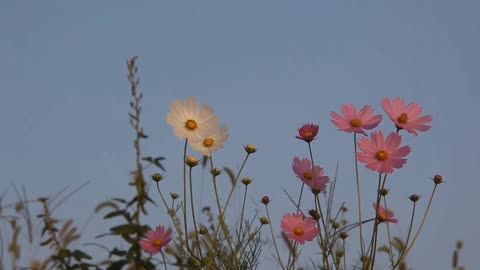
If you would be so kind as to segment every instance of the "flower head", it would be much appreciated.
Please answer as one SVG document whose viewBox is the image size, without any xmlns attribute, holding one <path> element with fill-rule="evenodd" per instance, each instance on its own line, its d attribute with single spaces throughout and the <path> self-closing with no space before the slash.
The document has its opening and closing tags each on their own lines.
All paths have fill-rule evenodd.
<svg viewBox="0 0 480 270">
<path fill-rule="evenodd" d="M 227 139 L 229 135 L 226 127 L 222 126 L 214 130 L 208 135 L 197 142 L 191 142 L 191 147 L 195 150 L 201 153 L 205 156 L 210 156 L 215 151 L 222 148 Z"/>
<path fill-rule="evenodd" d="M 340 130 L 350 133 L 359 133 L 367 135 L 363 129 L 369 130 L 375 128 L 379 124 L 382 119 L 382 115 L 374 115 L 374 109 L 370 106 L 365 106 L 358 112 L 354 105 L 350 104 L 342 105 L 342 112 L 343 116 L 333 111 L 331 114 L 333 124 Z"/>
<path fill-rule="evenodd" d="M 318 133 L 319 129 L 319 125 L 311 124 L 305 124 L 300 128 L 298 130 L 298 136 L 295 137 L 306 142 L 310 142 L 313 140 L 314 140 Z"/>
<path fill-rule="evenodd" d="M 421 116 L 423 109 L 419 104 L 415 103 L 405 104 L 404 100 L 396 96 L 391 103 L 388 98 L 382 98 L 381 103 L 383 108 L 390 118 L 394 123 L 398 129 L 405 129 L 412 134 L 417 135 L 417 131 L 425 131 L 429 130 L 432 126 L 426 125 L 432 121 L 432 117 L 429 115 Z"/>
<path fill-rule="evenodd" d="M 281 227 L 283 231 L 287 237 L 294 240 L 299 243 L 303 245 L 307 241 L 311 241 L 320 233 L 320 229 L 315 227 L 316 223 L 314 219 L 310 217 L 308 218 L 304 218 L 303 214 L 288 214 L 288 213 L 283 216 L 281 223 Z"/>
<path fill-rule="evenodd" d="M 219 119 L 215 114 L 212 108 L 207 105 L 200 106 L 196 100 L 192 98 L 188 98 L 183 101 L 174 101 L 171 105 L 171 110 L 167 115 L 167 123 L 172 126 L 177 137 L 187 139 L 191 142 L 198 142 L 210 135 L 211 131 L 216 129 L 219 123 Z"/>
<path fill-rule="evenodd" d="M 321 191 L 325 190 L 327 183 L 329 183 L 329 177 L 324 175 L 324 169 L 317 165 L 312 171 L 312 162 L 308 159 L 304 159 L 300 160 L 298 157 L 294 157 L 292 165 L 292 168 L 297 177 L 304 183 L 312 189 Z"/>
<path fill-rule="evenodd" d="M 377 211 L 377 217 L 380 222 L 387 222 L 394 223 L 398 223 L 398 219 L 392 218 L 394 217 L 394 213 L 388 209 L 383 208 L 382 206 L 378 205 L 378 212 L 377 210 L 377 206 L 374 202 L 373 204 L 373 208 L 374 206 L 375 211 Z"/>
<path fill-rule="evenodd" d="M 382 131 L 372 132 L 371 137 L 371 141 L 366 138 L 362 138 L 358 143 L 359 148 L 364 153 L 357 153 L 358 160 L 366 164 L 365 166 L 370 169 L 382 173 L 392 173 L 394 168 L 397 169 L 402 168 L 406 161 L 404 157 L 410 153 L 410 146 L 406 146 L 400 147 L 401 141 L 401 136 L 393 132 L 388 135 L 385 141 Z"/>
<path fill-rule="evenodd" d="M 148 252 L 152 255 L 154 255 L 159 252 L 161 248 L 165 246 L 171 241 L 173 236 L 173 232 L 171 228 L 167 229 L 166 231 L 164 226 L 157 226 L 155 230 L 151 230 L 147 231 L 146 236 L 147 239 L 143 239 L 139 241 L 139 243 L 143 250 Z"/>
</svg>

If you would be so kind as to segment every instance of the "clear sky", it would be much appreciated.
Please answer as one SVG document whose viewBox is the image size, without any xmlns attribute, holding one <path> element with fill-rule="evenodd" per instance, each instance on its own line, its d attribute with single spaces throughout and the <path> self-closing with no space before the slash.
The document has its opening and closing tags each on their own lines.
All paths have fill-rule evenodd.
<svg viewBox="0 0 480 270">
<path fill-rule="evenodd" d="M 346 102 L 360 106 L 371 104 L 380 113 L 380 98 L 397 96 L 422 104 L 426 113 L 433 115 L 432 129 L 418 136 L 404 135 L 404 143 L 413 146 L 407 165 L 390 178 L 390 204 L 401 222 L 393 228 L 394 234 L 406 237 L 410 203 L 407 198 L 412 193 L 423 195 L 419 205 L 424 210 L 432 185 L 427 177 L 443 174 L 447 182 L 439 188 L 427 225 L 408 261 L 414 269 L 450 269 L 452 252 L 458 238 L 466 241 L 461 260 L 469 270 L 478 264 L 478 205 L 480 148 L 477 137 L 479 133 L 480 39 L 480 2 L 473 0 L 455 1 L 165 1 L 146 2 L 116 1 L 5 1 L 0 4 L 0 124 L 0 187 L 10 200 L 15 200 L 10 183 L 25 185 L 31 198 L 52 194 L 64 187 L 73 188 L 88 180 L 90 184 L 59 208 L 56 213 L 64 218 L 74 213 L 78 224 L 84 224 L 85 243 L 109 229 L 98 215 L 87 222 L 96 204 L 108 198 L 131 195 L 129 172 L 134 169 L 133 132 L 130 128 L 127 114 L 130 97 L 125 62 L 130 56 L 138 55 L 141 81 L 140 89 L 144 94 L 143 126 L 150 137 L 144 144 L 144 154 L 166 156 L 167 178 L 165 188 L 173 191 L 180 190 L 182 141 L 176 138 L 166 122 L 166 114 L 172 101 L 192 96 L 212 106 L 230 131 L 229 142 L 213 157 L 220 166 L 239 167 L 243 158 L 242 144 L 253 143 L 260 149 L 247 164 L 245 175 L 255 179 L 249 203 L 252 210 L 263 210 L 258 201 L 265 193 L 272 197 L 272 208 L 276 229 L 284 211 L 294 211 L 281 188 L 298 195 L 299 183 L 290 168 L 294 156 L 307 157 L 306 145 L 295 139 L 296 130 L 302 123 L 311 122 L 320 124 L 320 135 L 313 145 L 317 162 L 332 176 L 339 161 L 340 171 L 337 185 L 336 206 L 344 200 L 351 210 L 349 219 L 356 220 L 352 135 L 337 131 L 330 121 L 329 114 Z M 198 173 L 198 208 L 210 203 L 208 175 Z M 373 194 L 376 176 L 373 172 L 361 169 L 364 193 Z M 153 209 L 152 225 L 169 222 L 163 210 Z M 394 130 L 385 113 L 380 128 L 386 132 Z M 364 199 L 364 212 L 373 216 L 370 200 Z M 356 252 L 356 245 L 351 244 L 350 259 Z M 270 257 L 269 248 L 264 248 L 264 257 Z M 310 243 L 304 249 L 315 248 Z"/>
</svg>

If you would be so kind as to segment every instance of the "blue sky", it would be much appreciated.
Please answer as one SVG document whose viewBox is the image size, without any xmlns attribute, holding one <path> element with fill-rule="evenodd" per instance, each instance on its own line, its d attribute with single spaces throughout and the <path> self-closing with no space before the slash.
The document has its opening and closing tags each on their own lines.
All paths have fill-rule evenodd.
<svg viewBox="0 0 480 270">
<path fill-rule="evenodd" d="M 335 204 L 345 201 L 351 210 L 350 220 L 356 219 L 352 164 L 352 136 L 336 130 L 329 120 L 329 112 L 338 111 L 344 102 L 362 106 L 369 103 L 380 113 L 380 98 L 397 96 L 422 104 L 426 113 L 433 115 L 433 129 L 416 137 L 406 134 L 403 141 L 414 149 L 405 167 L 392 175 L 390 204 L 401 221 L 393 230 L 398 235 L 406 236 L 410 204 L 406 198 L 413 192 L 425 196 L 419 205 L 424 208 L 432 185 L 428 177 L 441 173 L 448 182 L 439 189 L 425 229 L 409 259 L 414 269 L 449 269 L 452 251 L 458 238 L 466 241 L 461 260 L 469 269 L 475 265 L 476 245 L 479 241 L 477 209 L 479 184 L 477 168 L 480 163 L 478 113 L 480 77 L 480 35 L 479 2 L 473 1 L 400 1 L 393 2 L 357 1 L 206 1 L 138 3 L 132 4 L 126 1 L 112 3 L 93 1 L 71 2 L 56 1 L 42 2 L 11 1 L 0 3 L 0 76 L 2 97 L 0 101 L 0 188 L 13 200 L 11 184 L 25 185 L 31 197 L 52 194 L 64 187 L 73 188 L 88 180 L 89 185 L 58 209 L 58 214 L 66 217 L 75 209 L 76 221 L 84 225 L 86 241 L 108 229 L 98 216 L 87 222 L 96 204 L 107 198 L 132 195 L 128 187 L 129 173 L 134 167 L 133 134 L 128 122 L 129 85 L 126 79 L 126 58 L 139 55 L 141 90 L 144 94 L 143 126 L 150 137 L 144 144 L 144 154 L 166 156 L 167 177 L 165 189 L 180 189 L 182 141 L 176 138 L 166 122 L 166 114 L 172 101 L 192 96 L 212 106 L 231 133 L 226 146 L 213 157 L 219 165 L 239 169 L 243 156 L 242 144 L 253 143 L 260 149 L 245 169 L 245 175 L 254 179 L 250 201 L 252 210 L 262 210 L 257 200 L 267 193 L 272 197 L 273 214 L 278 223 L 285 210 L 294 211 L 283 193 L 282 187 L 297 195 L 299 184 L 289 167 L 294 156 L 307 157 L 306 146 L 294 138 L 297 127 L 306 122 L 320 123 L 320 135 L 313 145 L 317 162 L 332 176 L 339 161 L 340 170 Z M 210 203 L 208 177 L 198 171 L 199 207 Z M 362 168 L 363 191 L 369 195 L 375 187 L 375 174 Z M 168 221 L 162 210 L 157 210 L 158 218 L 150 217 L 152 224 Z M 385 115 L 380 127 L 385 133 L 394 130 Z M 365 199 L 364 212 L 369 214 L 371 202 Z M 357 246 L 351 243 L 351 259 Z"/>
</svg>

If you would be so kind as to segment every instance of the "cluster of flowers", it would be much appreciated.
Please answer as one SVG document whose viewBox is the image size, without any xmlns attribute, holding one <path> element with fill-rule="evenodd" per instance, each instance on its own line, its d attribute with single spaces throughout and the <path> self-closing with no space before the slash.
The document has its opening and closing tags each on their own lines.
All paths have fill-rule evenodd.
<svg viewBox="0 0 480 270">
<path fill-rule="evenodd" d="M 406 104 L 401 98 L 396 97 L 392 101 L 387 98 L 381 100 L 382 107 L 396 127 L 397 131 L 389 134 L 385 137 L 382 131 L 373 131 L 370 135 L 370 139 L 364 137 L 359 140 L 356 158 L 368 168 L 381 174 L 391 174 L 396 169 L 402 168 L 406 163 L 406 157 L 411 151 L 410 146 L 401 146 L 402 137 L 399 133 L 400 130 L 405 130 L 413 135 L 431 129 L 428 124 L 433 120 L 430 115 L 422 116 L 422 107 L 415 103 Z M 213 152 L 223 147 L 228 137 L 228 128 L 219 125 L 219 119 L 215 114 L 212 108 L 206 105 L 200 105 L 191 97 L 182 102 L 174 101 L 167 116 L 167 121 L 173 128 L 175 135 L 188 141 L 193 149 L 206 156 L 210 156 Z M 366 131 L 376 128 L 382 120 L 382 115 L 375 115 L 374 110 L 371 106 L 365 106 L 358 111 L 353 104 L 346 104 L 341 107 L 342 114 L 331 112 L 332 123 L 341 131 L 368 136 Z M 298 211 L 295 213 L 288 213 L 283 216 L 281 227 L 286 236 L 300 244 L 313 240 L 321 230 L 316 226 L 317 222 L 311 217 L 306 217 Z M 313 159 L 294 157 L 292 165 L 292 169 L 295 174 L 312 192 L 317 194 L 325 190 L 330 179 L 324 172 L 323 168 L 314 164 Z M 144 250 L 154 254 L 171 241 L 172 237 L 172 229 L 166 230 L 163 226 L 159 226 L 154 230 L 148 231 L 145 239 L 139 242 Z M 319 131 L 319 126 L 314 124 L 306 124 L 298 129 L 297 138 L 309 144 L 315 139 Z M 373 203 L 379 222 L 387 222 L 396 223 L 399 221 L 393 217 L 393 212 L 377 204 Z"/>
</svg>

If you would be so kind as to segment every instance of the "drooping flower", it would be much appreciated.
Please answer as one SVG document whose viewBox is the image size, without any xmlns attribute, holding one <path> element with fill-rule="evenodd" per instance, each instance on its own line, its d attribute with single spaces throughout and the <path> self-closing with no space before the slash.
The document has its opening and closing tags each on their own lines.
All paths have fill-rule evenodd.
<svg viewBox="0 0 480 270">
<path fill-rule="evenodd" d="M 309 187 L 314 190 L 321 191 L 325 190 L 327 183 L 329 183 L 329 177 L 324 175 L 324 169 L 317 165 L 312 171 L 312 162 L 308 159 L 304 159 L 300 160 L 298 157 L 294 157 L 292 165 L 292 169 L 298 178 Z"/>
<path fill-rule="evenodd" d="M 398 223 L 398 219 L 396 219 L 394 218 L 394 214 L 391 210 L 383 208 L 383 207 L 379 205 L 378 208 L 378 212 L 377 209 L 377 204 L 373 203 L 373 208 L 374 206 L 375 211 L 377 211 L 377 217 L 380 222 L 387 222 L 394 223 Z"/>
<path fill-rule="evenodd" d="M 155 230 L 151 230 L 147 231 L 146 236 L 147 239 L 143 239 L 139 241 L 139 243 L 143 250 L 150 253 L 154 255 L 160 251 L 162 247 L 166 246 L 171 241 L 173 236 L 173 232 L 171 228 L 169 228 L 166 230 L 164 226 L 157 226 Z"/>
<path fill-rule="evenodd" d="M 407 106 L 402 98 L 395 97 L 392 102 L 387 98 L 382 98 L 381 103 L 383 108 L 390 118 L 394 123 L 398 129 L 405 129 L 412 134 L 417 135 L 417 131 L 425 131 L 429 130 L 432 126 L 426 125 L 432 121 L 432 117 L 429 115 L 420 116 L 423 110 L 419 104 L 411 102 Z"/>
<path fill-rule="evenodd" d="M 367 135 L 364 130 L 369 130 L 374 128 L 380 123 L 382 119 L 382 115 L 374 115 L 374 111 L 372 107 L 366 105 L 358 112 L 354 105 L 350 104 L 344 104 L 341 109 L 343 116 L 333 111 L 331 114 L 333 124 L 340 130 L 350 133 L 359 133 Z"/>
<path fill-rule="evenodd" d="M 320 233 L 320 229 L 315 227 L 316 222 L 312 217 L 305 218 L 302 213 L 296 214 L 295 213 L 291 214 L 288 213 L 283 216 L 281 223 L 281 227 L 283 231 L 287 237 L 294 240 L 299 243 L 303 245 L 307 241 L 311 241 Z"/>
<path fill-rule="evenodd" d="M 305 124 L 300 128 L 298 130 L 298 135 L 295 137 L 306 142 L 310 142 L 313 140 L 314 140 L 318 133 L 319 129 L 319 125 L 311 124 Z"/>
<path fill-rule="evenodd" d="M 197 142 L 192 142 L 191 147 L 195 150 L 201 153 L 205 156 L 210 156 L 215 151 L 222 148 L 227 139 L 229 135 L 227 127 L 222 126 L 212 131 L 209 135 L 208 135 L 201 140 Z"/>
<path fill-rule="evenodd" d="M 174 101 L 171 105 L 171 110 L 167 115 L 167 123 L 172 126 L 177 137 L 187 139 L 191 142 L 197 142 L 202 140 L 211 133 L 211 131 L 217 128 L 219 123 L 219 119 L 215 114 L 212 108 L 207 105 L 199 105 L 197 101 L 193 98 L 188 98 L 183 101 Z"/>
<path fill-rule="evenodd" d="M 401 141 L 401 136 L 393 132 L 388 135 L 385 141 L 382 131 L 377 131 L 371 133 L 371 140 L 363 137 L 358 143 L 359 149 L 364 153 L 357 153 L 358 160 L 366 164 L 365 167 L 380 173 L 392 173 L 394 169 L 402 168 L 406 161 L 404 157 L 410 153 L 410 146 L 404 146 L 400 147 Z"/>
</svg>

